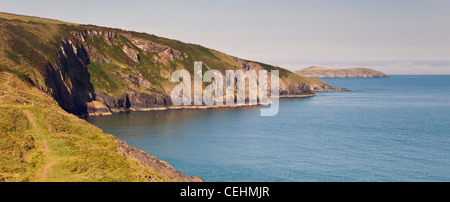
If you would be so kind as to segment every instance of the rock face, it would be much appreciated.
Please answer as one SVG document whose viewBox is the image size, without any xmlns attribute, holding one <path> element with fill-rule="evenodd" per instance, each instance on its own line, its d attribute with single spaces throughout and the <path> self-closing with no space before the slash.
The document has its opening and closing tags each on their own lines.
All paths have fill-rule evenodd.
<svg viewBox="0 0 450 202">
<path fill-rule="evenodd" d="M 301 70 L 295 71 L 296 74 L 308 77 L 312 77 L 321 78 L 328 77 L 349 78 L 377 78 L 388 77 L 388 76 L 381 72 L 366 68 L 360 68 L 338 69 L 331 69 L 324 67 L 313 66 Z"/>
<path fill-rule="evenodd" d="M 174 169 L 171 165 L 164 161 L 160 160 L 153 156 L 145 152 L 130 146 L 125 142 L 118 139 L 115 140 L 119 147 L 123 152 L 123 157 L 130 157 L 136 160 L 143 166 L 149 167 L 157 173 L 163 175 L 164 179 L 168 179 L 172 181 L 181 182 L 203 182 L 204 180 L 199 177 L 193 176 L 189 177 Z"/>
<path fill-rule="evenodd" d="M 94 95 L 94 100 L 88 103 L 88 113 L 91 115 L 107 115 L 112 113 L 110 112 L 135 111 L 148 110 L 154 108 L 161 108 L 173 105 L 170 97 L 155 90 L 154 89 L 155 95 L 151 95 L 146 93 L 142 93 L 130 90 L 130 92 L 123 94 L 121 97 L 117 98 L 100 91 L 96 91 Z"/>
<path fill-rule="evenodd" d="M 58 58 L 54 64 L 47 62 L 44 68 L 44 73 L 45 85 L 40 87 L 46 92 L 52 96 L 60 105 L 65 110 L 70 113 L 80 116 L 86 115 L 87 107 L 86 103 L 92 100 L 93 87 L 90 81 L 90 75 L 86 65 L 90 62 L 89 56 L 85 48 L 80 44 L 74 41 L 69 40 L 67 41 L 62 41 L 58 53 Z"/>
<path fill-rule="evenodd" d="M 134 62 L 139 63 L 139 56 L 138 51 L 135 50 L 127 47 L 125 44 L 122 49 L 123 52 L 134 61 Z"/>
<path fill-rule="evenodd" d="M 153 52 L 161 54 L 169 55 L 171 59 L 177 58 L 178 59 L 183 59 L 183 54 L 181 51 L 175 50 L 168 46 L 163 45 L 153 42 L 149 40 L 141 39 L 143 38 L 130 37 L 129 40 L 137 47 L 145 51 L 146 52 Z"/>
<path fill-rule="evenodd" d="M 107 41 L 109 42 L 112 39 L 117 38 L 117 33 L 113 31 L 105 30 L 86 30 L 82 31 L 76 32 L 75 31 L 71 33 L 81 39 L 82 42 L 85 42 L 88 38 L 93 37 L 102 37 Z"/>
</svg>

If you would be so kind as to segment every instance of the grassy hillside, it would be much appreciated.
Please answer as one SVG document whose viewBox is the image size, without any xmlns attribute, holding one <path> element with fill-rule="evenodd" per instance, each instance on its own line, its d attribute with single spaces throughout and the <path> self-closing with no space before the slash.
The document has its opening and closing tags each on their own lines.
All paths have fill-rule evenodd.
<svg viewBox="0 0 450 202">
<path fill-rule="evenodd" d="M 1 88 L 0 101 L 0 181 L 145 181 L 147 176 L 160 180 L 165 180 L 161 177 L 139 166 L 137 162 L 122 157 L 113 136 L 105 134 L 99 129 L 83 120 L 62 110 L 53 99 L 28 83 L 26 83 L 13 74 L 0 72 L 0 84 Z"/>
<path fill-rule="evenodd" d="M 0 181 L 186 181 L 190 178 L 175 178 L 171 175 L 161 171 L 157 172 L 155 168 L 144 165 L 132 157 L 124 153 L 118 145 L 114 136 L 103 133 L 100 129 L 73 115 L 66 112 L 60 108 L 54 99 L 12 73 L 0 71 Z"/>
<path fill-rule="evenodd" d="M 49 24 L 58 24 L 73 25 L 77 25 L 76 23 L 72 23 L 66 22 L 50 19 L 43 18 L 37 17 L 28 16 L 13 14 L 0 12 L 0 18 L 2 18 L 10 20 L 18 20 L 26 22 L 36 23 Z"/>
</svg>

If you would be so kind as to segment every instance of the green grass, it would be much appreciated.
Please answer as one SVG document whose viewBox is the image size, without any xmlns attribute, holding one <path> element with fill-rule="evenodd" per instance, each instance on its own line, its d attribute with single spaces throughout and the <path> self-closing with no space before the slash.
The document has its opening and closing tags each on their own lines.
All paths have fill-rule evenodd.
<svg viewBox="0 0 450 202">
<path fill-rule="evenodd" d="M 40 37 L 27 29 L 21 25 L 15 25 L 7 23 L 4 27 L 6 31 L 10 36 L 9 44 L 11 47 L 13 52 L 22 55 L 24 59 L 30 58 L 34 60 L 29 60 L 30 64 L 35 65 L 41 65 L 41 60 L 50 60 L 50 62 L 54 62 L 59 57 L 55 48 L 57 46 L 57 42 L 50 38 L 48 41 L 41 39 L 40 41 Z M 39 28 L 44 30 L 49 28 L 44 25 L 38 25 L 37 29 Z"/>
<path fill-rule="evenodd" d="M 123 157 L 115 141 L 116 137 L 104 133 L 98 128 L 79 118 L 62 110 L 55 101 L 38 89 L 20 80 L 16 75 L 0 71 L 0 89 L 7 92 L 0 95 L 0 181 L 147 181 L 150 177 L 159 181 L 165 181 L 165 178 L 154 172 L 150 168 L 140 166 L 135 160 Z M 31 99 L 35 99 L 35 106 L 30 103 Z"/>
<path fill-rule="evenodd" d="M 75 23 L 70 23 L 57 20 L 49 19 L 44 18 L 27 16 L 15 14 L 0 12 L 0 18 L 2 18 L 10 20 L 16 20 L 30 23 L 49 24 L 56 24 L 60 25 L 64 24 L 65 25 L 78 25 Z"/>
<path fill-rule="evenodd" d="M 38 154 L 34 154 L 34 158 L 27 160 L 26 158 L 32 154 L 35 149 L 35 143 L 30 130 L 30 124 L 27 118 L 18 108 L 0 107 L 0 181 L 28 181 L 32 177 L 32 173 L 37 169 L 37 166 L 41 164 L 41 160 L 38 156 Z"/>
<path fill-rule="evenodd" d="M 6 56 L 9 60 L 13 61 L 16 65 L 20 65 L 21 63 L 21 58 L 14 53 L 10 51 L 6 50 L 4 50 Z"/>
<path fill-rule="evenodd" d="M 119 97 L 128 89 L 126 89 L 122 79 L 117 75 L 113 72 L 119 71 L 121 67 L 111 64 L 91 63 L 87 65 L 90 76 L 90 81 L 93 85 L 95 90 L 106 92 L 115 96 Z"/>
<path fill-rule="evenodd" d="M 10 68 L 6 68 L 6 67 L 0 64 L 0 72 L 8 72 L 13 74 L 17 76 L 17 77 L 23 81 L 32 85 L 34 85 L 33 81 L 25 74 L 21 72 Z"/>
</svg>

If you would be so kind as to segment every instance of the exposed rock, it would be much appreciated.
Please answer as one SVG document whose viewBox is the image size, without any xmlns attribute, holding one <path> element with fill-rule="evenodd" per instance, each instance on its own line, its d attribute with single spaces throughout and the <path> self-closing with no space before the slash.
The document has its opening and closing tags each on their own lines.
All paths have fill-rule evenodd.
<svg viewBox="0 0 450 202">
<path fill-rule="evenodd" d="M 89 116 L 107 115 L 111 115 L 112 114 L 108 106 L 107 106 L 102 102 L 94 100 L 95 101 L 88 102 L 87 105 L 88 112 Z"/>
<path fill-rule="evenodd" d="M 128 57 L 134 61 L 134 62 L 139 63 L 139 56 L 138 51 L 137 51 L 133 49 L 128 47 L 129 46 L 124 45 L 122 49 L 122 50 Z"/>
<path fill-rule="evenodd" d="M 107 60 L 104 56 L 100 56 L 95 54 L 94 53 L 92 49 L 93 48 L 88 45 L 85 45 L 84 47 L 87 53 L 90 60 L 90 61 L 95 62 L 102 64 L 108 64 L 112 63 L 112 61 L 108 59 Z"/>
<path fill-rule="evenodd" d="M 133 111 L 146 110 L 153 108 L 159 108 L 171 106 L 173 105 L 170 97 L 154 89 L 150 89 L 151 92 L 153 92 L 153 95 L 147 94 L 148 93 L 137 92 L 131 89 L 128 93 L 123 94 L 120 98 L 116 98 L 100 91 L 96 91 L 94 100 L 100 103 L 104 104 L 104 106 L 100 104 L 95 104 L 93 103 L 88 105 L 88 110 L 90 115 L 95 115 L 99 113 L 105 114 L 106 108 L 111 112 L 117 112 L 133 110 Z"/>
<path fill-rule="evenodd" d="M 55 65 L 47 63 L 45 70 L 45 82 L 46 86 L 42 88 L 56 100 L 62 108 L 68 112 L 79 116 L 83 116 L 87 114 L 87 107 L 86 103 L 92 100 L 92 91 L 93 87 L 90 81 L 90 75 L 86 66 L 89 62 L 89 57 L 83 46 L 73 41 L 62 41 L 58 54 L 59 58 Z"/>
<path fill-rule="evenodd" d="M 145 152 L 130 146 L 125 142 L 115 138 L 115 141 L 123 152 L 123 156 L 126 158 L 132 158 L 139 162 L 141 166 L 149 167 L 157 173 L 167 179 L 178 182 L 203 182 L 204 180 L 199 177 L 193 176 L 189 177 L 176 170 L 170 165 L 167 162 L 160 160 L 153 156 Z"/>
<path fill-rule="evenodd" d="M 151 84 L 141 75 L 143 74 L 139 74 L 138 76 L 131 75 L 131 74 L 126 78 L 124 78 L 128 80 L 137 87 L 139 87 L 150 88 Z"/>
<path fill-rule="evenodd" d="M 259 70 L 264 70 L 264 68 L 260 67 L 262 66 L 256 63 L 250 62 L 248 62 L 243 60 L 236 57 L 233 57 L 233 59 L 237 62 L 240 67 L 247 71 L 250 70 L 255 70 L 257 73 L 258 75 Z"/>
<path fill-rule="evenodd" d="M 117 33 L 112 31 L 98 30 L 83 30 L 85 31 L 73 32 L 72 33 L 73 35 L 77 37 L 83 42 L 87 40 L 87 38 L 92 37 L 103 37 L 106 41 L 110 41 L 112 39 L 117 38 Z"/>
<path fill-rule="evenodd" d="M 95 91 L 95 96 L 94 98 L 96 101 L 104 103 L 109 109 L 111 112 L 115 112 L 124 111 L 130 107 L 131 105 L 127 95 L 126 94 L 124 95 L 120 98 L 116 98 L 100 91 Z M 99 109 L 97 109 L 91 109 L 88 111 L 95 111 Z M 90 107 L 94 107 L 96 106 L 92 106 Z"/>
<path fill-rule="evenodd" d="M 137 47 L 144 51 L 149 52 L 155 52 L 163 55 L 167 55 L 172 59 L 176 58 L 179 59 L 183 59 L 183 54 L 181 51 L 175 50 L 168 46 L 162 45 L 149 40 L 142 39 L 140 38 L 130 37 L 129 40 Z"/>
</svg>

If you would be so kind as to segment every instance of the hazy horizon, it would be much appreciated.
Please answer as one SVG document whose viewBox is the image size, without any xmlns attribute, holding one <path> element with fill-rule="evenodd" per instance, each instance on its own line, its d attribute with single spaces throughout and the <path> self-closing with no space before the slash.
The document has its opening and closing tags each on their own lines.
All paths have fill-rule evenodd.
<svg viewBox="0 0 450 202">
<path fill-rule="evenodd" d="M 28 0 L 6 1 L 0 0 L 2 12 L 47 18 L 83 24 L 91 24 L 149 33 L 159 36 L 201 45 L 241 58 L 268 63 L 286 68 L 292 71 L 311 65 L 326 66 L 331 68 L 354 67 L 367 67 L 389 74 L 450 74 L 450 1 L 408 1 L 404 0 L 390 1 L 383 0 L 374 2 L 349 0 L 339 1 L 236 1 L 172 1 L 168 2 L 158 1 L 57 1 L 43 0 L 38 3 Z"/>
<path fill-rule="evenodd" d="M 368 68 L 382 72 L 389 75 L 450 75 L 450 60 L 443 60 L 429 61 L 425 60 L 421 61 L 416 61 L 412 60 L 408 61 L 398 60 L 388 61 L 384 60 L 370 61 L 369 60 L 365 61 L 358 60 L 356 61 L 303 61 L 283 63 L 284 62 L 279 62 L 275 64 L 279 66 L 294 72 L 311 66 L 320 66 L 329 68 L 334 69 L 349 68 L 353 68 L 358 67 Z"/>
</svg>

